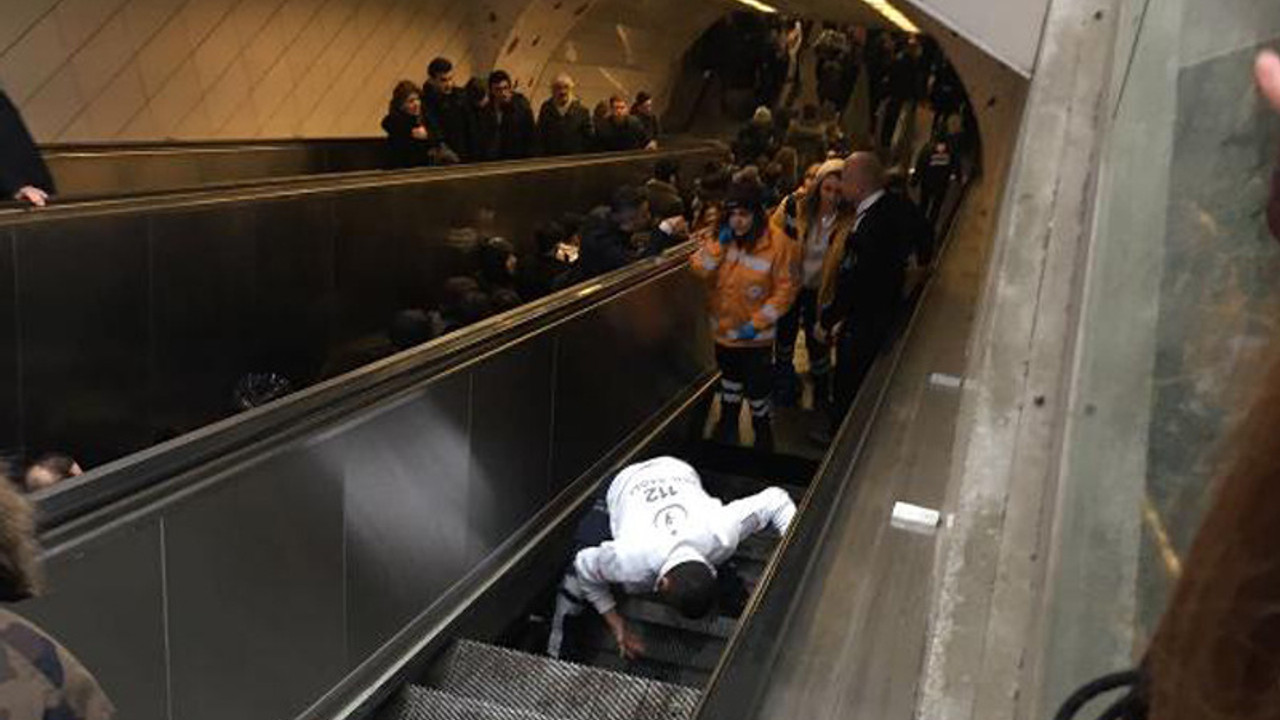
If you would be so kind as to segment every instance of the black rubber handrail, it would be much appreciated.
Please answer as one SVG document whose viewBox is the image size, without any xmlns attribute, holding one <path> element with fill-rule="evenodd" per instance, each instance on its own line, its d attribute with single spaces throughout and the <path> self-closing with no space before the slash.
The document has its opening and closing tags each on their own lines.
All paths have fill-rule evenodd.
<svg viewBox="0 0 1280 720">
<path fill-rule="evenodd" d="M 655 258 L 648 258 L 468 327 L 425 344 L 304 389 L 262 407 L 253 409 L 104 465 L 34 495 L 43 539 L 48 545 L 108 524 L 139 506 L 180 490 L 253 453 L 281 444 L 423 382 L 445 376 L 524 338 L 546 331 L 625 292 L 673 272 L 682 272 L 694 246 L 690 241 Z"/>
<path fill-rule="evenodd" d="M 55 197 L 49 206 L 37 209 L 9 199 L 0 203 L 0 226 L 60 219 L 86 212 L 118 214 L 154 207 L 172 208 L 269 198 L 282 198 L 297 194 L 311 194 L 384 185 L 402 185 L 513 172 L 533 172 L 564 167 L 587 167 L 612 163 L 624 159 L 658 159 L 678 157 L 686 153 L 719 149 L 723 145 L 715 141 L 684 138 L 676 138 L 657 150 L 608 152 L 392 170 L 380 169 L 267 177 L 154 190 L 125 195 L 88 195 Z"/>
</svg>

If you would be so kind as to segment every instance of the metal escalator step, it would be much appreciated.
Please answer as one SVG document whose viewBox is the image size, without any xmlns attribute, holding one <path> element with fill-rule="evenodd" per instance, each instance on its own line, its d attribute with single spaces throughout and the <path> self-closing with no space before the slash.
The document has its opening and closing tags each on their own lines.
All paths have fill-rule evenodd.
<svg viewBox="0 0 1280 720">
<path fill-rule="evenodd" d="M 509 707 L 418 686 L 410 685 L 404 688 L 399 695 L 379 716 L 379 720 L 559 720 L 536 712 Z"/>
<path fill-rule="evenodd" d="M 625 617 L 653 625 L 659 625 L 683 631 L 724 639 L 730 638 L 735 624 L 734 618 L 714 616 L 698 620 L 687 619 L 670 607 L 654 601 L 642 598 L 632 597 L 623 600 L 619 605 L 619 613 Z"/>
<path fill-rule="evenodd" d="M 464 640 L 456 643 L 448 653 L 435 683 L 440 690 L 474 699 L 564 720 L 688 720 L 696 707 L 699 693 L 692 689 Z"/>
<path fill-rule="evenodd" d="M 628 625 L 645 646 L 644 659 L 679 668 L 695 669 L 708 672 L 713 670 L 723 652 L 726 642 L 723 638 L 678 630 L 629 618 Z M 586 648 L 593 649 L 597 655 L 616 655 L 616 643 L 602 621 L 590 625 L 582 639 Z M 591 665 L 598 665 L 593 657 Z"/>
<path fill-rule="evenodd" d="M 711 671 L 668 664 L 651 658 L 643 658 L 635 660 L 623 660 L 615 651 L 602 649 L 589 660 L 593 666 L 608 669 L 665 683 L 674 684 L 694 689 L 704 688 L 710 680 Z"/>
</svg>

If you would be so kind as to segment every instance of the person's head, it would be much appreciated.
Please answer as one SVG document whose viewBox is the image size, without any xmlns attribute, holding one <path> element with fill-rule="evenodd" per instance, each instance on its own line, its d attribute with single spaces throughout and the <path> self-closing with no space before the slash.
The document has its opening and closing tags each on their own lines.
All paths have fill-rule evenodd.
<svg viewBox="0 0 1280 720">
<path fill-rule="evenodd" d="M 465 85 L 462 90 L 465 100 L 472 106 L 476 108 L 483 108 L 489 101 L 489 96 L 487 88 L 483 80 L 479 78 L 471 78 Z"/>
<path fill-rule="evenodd" d="M 593 108 L 593 118 L 598 128 L 600 126 L 610 118 L 610 107 L 607 101 L 602 100 Z"/>
<path fill-rule="evenodd" d="M 585 219 L 583 215 L 573 212 L 567 212 L 560 218 L 559 223 L 564 231 L 566 238 L 565 243 L 576 246 L 580 245 L 581 237 L 581 230 Z"/>
<path fill-rule="evenodd" d="M 614 221 L 623 232 L 634 233 L 643 230 L 648 226 L 651 219 L 647 194 L 642 189 L 632 186 L 622 186 L 615 191 L 611 199 L 610 206 L 611 215 Z"/>
<path fill-rule="evenodd" d="M 758 184 L 747 182 L 735 182 L 731 188 L 725 202 L 725 208 L 728 226 L 735 240 L 748 244 L 754 243 L 764 231 L 767 221 L 765 203 L 762 189 Z"/>
<path fill-rule="evenodd" d="M 667 158 L 658 161 L 655 165 L 654 176 L 657 180 L 671 184 L 676 186 L 678 178 L 679 166 L 675 160 Z"/>
<path fill-rule="evenodd" d="M 429 341 L 433 339 L 433 324 L 427 313 L 418 309 L 411 309 L 398 312 L 393 318 L 389 332 L 389 338 L 392 344 L 399 352 Z"/>
<path fill-rule="evenodd" d="M 816 184 L 816 180 L 819 170 L 822 166 L 822 163 L 814 163 L 809 166 L 805 172 L 801 189 L 806 195 L 812 192 Z"/>
<path fill-rule="evenodd" d="M 513 82 L 510 76 L 506 71 L 500 70 L 496 70 L 489 75 L 488 82 L 490 95 L 497 104 L 505 106 L 510 104 L 514 98 L 515 91 Z"/>
<path fill-rule="evenodd" d="M 575 84 L 573 78 L 566 74 L 561 74 L 556 76 L 552 83 L 552 96 L 555 102 L 562 105 L 566 105 L 572 101 Z"/>
<path fill-rule="evenodd" d="M 664 603 L 676 610 L 683 616 L 690 619 L 698 619 L 706 616 L 714 606 L 716 591 L 715 575 L 709 566 L 702 562 L 691 560 L 676 565 L 663 574 L 657 584 L 658 594 Z"/>
<path fill-rule="evenodd" d="M 485 280 L 493 284 L 504 285 L 516 276 L 518 261 L 513 245 L 501 237 L 494 237 L 485 241 L 480 248 L 480 262 L 481 272 Z"/>
<path fill-rule="evenodd" d="M 934 153 L 943 154 L 949 152 L 949 146 L 946 140 L 940 138 L 935 140 L 933 147 Z"/>
<path fill-rule="evenodd" d="M 752 120 L 752 124 L 761 127 L 768 127 L 773 125 L 773 115 L 767 106 L 759 106 L 754 112 Z"/>
<path fill-rule="evenodd" d="M 444 57 L 437 57 L 430 62 L 428 69 L 428 83 L 439 92 L 447 94 L 454 90 L 453 63 Z"/>
<path fill-rule="evenodd" d="M 647 91 L 642 91 L 637 94 L 635 103 L 632 111 L 636 114 L 652 115 L 654 111 L 653 108 L 653 98 Z"/>
<path fill-rule="evenodd" d="M 417 84 L 408 80 L 402 80 L 395 86 L 389 106 L 389 111 L 393 113 L 400 112 L 418 118 L 421 114 L 421 91 Z"/>
<path fill-rule="evenodd" d="M 553 221 L 536 228 L 534 234 L 535 244 L 540 255 L 551 255 L 555 253 L 560 244 L 567 240 L 567 235 L 563 226 L 558 222 Z"/>
<path fill-rule="evenodd" d="M 626 101 L 622 97 L 614 95 L 609 100 L 609 107 L 611 117 L 616 120 L 620 120 L 628 116 L 629 110 Z"/>
<path fill-rule="evenodd" d="M 829 160 L 820 165 L 815 175 L 813 192 L 807 195 L 805 199 L 810 221 L 818 214 L 826 215 L 837 210 L 842 199 L 843 191 L 842 175 L 844 168 L 844 160 Z"/>
<path fill-rule="evenodd" d="M 816 123 L 819 119 L 819 109 L 817 105 L 813 103 L 809 103 L 804 105 L 801 112 L 802 119 L 808 123 Z"/>
<path fill-rule="evenodd" d="M 34 492 L 54 485 L 66 479 L 84 474 L 76 461 L 68 455 L 57 453 L 49 453 L 42 456 L 28 468 L 24 478 L 24 486 L 28 492 Z"/>
<path fill-rule="evenodd" d="M 37 559 L 38 549 L 35 537 L 35 521 L 33 508 L 11 483 L 0 483 L 0 601 L 15 602 L 29 598 L 37 594 L 41 581 Z"/>
<path fill-rule="evenodd" d="M 886 183 L 884 166 L 875 153 L 866 151 L 852 153 L 846 158 L 842 178 L 843 182 L 842 193 L 845 200 L 856 205 L 862 202 L 877 191 L 884 188 Z"/>
</svg>

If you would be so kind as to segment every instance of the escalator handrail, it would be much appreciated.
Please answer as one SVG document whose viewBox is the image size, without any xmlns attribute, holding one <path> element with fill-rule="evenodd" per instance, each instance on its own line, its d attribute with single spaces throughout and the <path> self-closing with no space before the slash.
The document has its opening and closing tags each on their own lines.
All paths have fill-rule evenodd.
<svg viewBox="0 0 1280 720">
<path fill-rule="evenodd" d="M 674 272 L 683 272 L 695 245 L 688 241 L 663 253 L 589 280 L 419 346 L 298 391 L 272 403 L 239 414 L 104 465 L 32 495 L 37 505 L 42 540 L 48 545 L 110 523 L 139 506 L 177 492 L 216 473 L 219 468 L 342 419 L 400 393 L 455 372 L 510 345 L 549 330 L 616 297 Z"/>
<path fill-rule="evenodd" d="M 56 197 L 48 207 L 36 209 L 14 201 L 0 202 L 0 227 L 58 220 L 89 215 L 114 215 L 219 205 L 249 201 L 280 200 L 295 196 L 364 189 L 379 186 L 394 186 L 446 181 L 507 173 L 529 173 L 561 168 L 583 168 L 633 159 L 666 159 L 719 149 L 721 144 L 708 140 L 683 139 L 675 143 L 655 150 L 622 151 L 393 170 L 366 170 L 273 177 L 173 188 L 126 195 L 96 195 Z"/>
<path fill-rule="evenodd" d="M 767 565 L 699 701 L 694 720 L 742 718 L 755 709 L 773 674 L 772 670 L 797 606 L 798 591 L 818 560 L 819 551 L 845 495 L 853 491 L 852 478 L 881 409 L 897 367 L 935 277 L 931 275 L 911 293 L 900 316 L 891 347 L 875 361 L 798 508 L 794 521 Z M 944 223 L 944 239 L 935 258 L 945 255 L 959 211 L 968 197 L 968 184 L 961 188 L 958 201 Z"/>
<path fill-rule="evenodd" d="M 513 160 L 393 170 L 355 170 L 339 173 L 320 173 L 207 184 L 123 195 L 81 196 L 56 197 L 47 208 L 33 209 L 13 201 L 0 202 L 0 226 L 44 222 L 88 215 L 116 215 L 229 204 L 251 200 L 284 200 L 288 197 L 430 182 L 446 182 L 454 179 L 490 176 L 506 173 L 531 173 L 560 168 L 586 168 L 634 159 L 669 159 L 696 152 L 717 150 L 723 145 L 715 141 L 685 139 L 656 150 L 634 150 Z"/>
</svg>

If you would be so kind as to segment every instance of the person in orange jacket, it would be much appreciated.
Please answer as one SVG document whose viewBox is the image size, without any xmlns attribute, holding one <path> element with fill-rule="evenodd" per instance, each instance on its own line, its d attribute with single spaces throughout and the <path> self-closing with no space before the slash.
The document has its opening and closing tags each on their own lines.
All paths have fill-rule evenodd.
<svg viewBox="0 0 1280 720">
<path fill-rule="evenodd" d="M 778 320 L 789 311 L 797 291 L 795 244 L 770 224 L 762 190 L 749 182 L 733 185 L 724 206 L 726 220 L 718 231 L 706 231 L 691 260 L 692 270 L 709 283 L 709 317 L 716 346 L 716 359 L 722 374 L 720 385 L 721 415 L 717 436 L 726 442 L 736 442 L 739 413 L 744 396 L 749 401 L 758 450 L 773 450 L 771 394 L 773 374 L 772 351 Z"/>
</svg>

